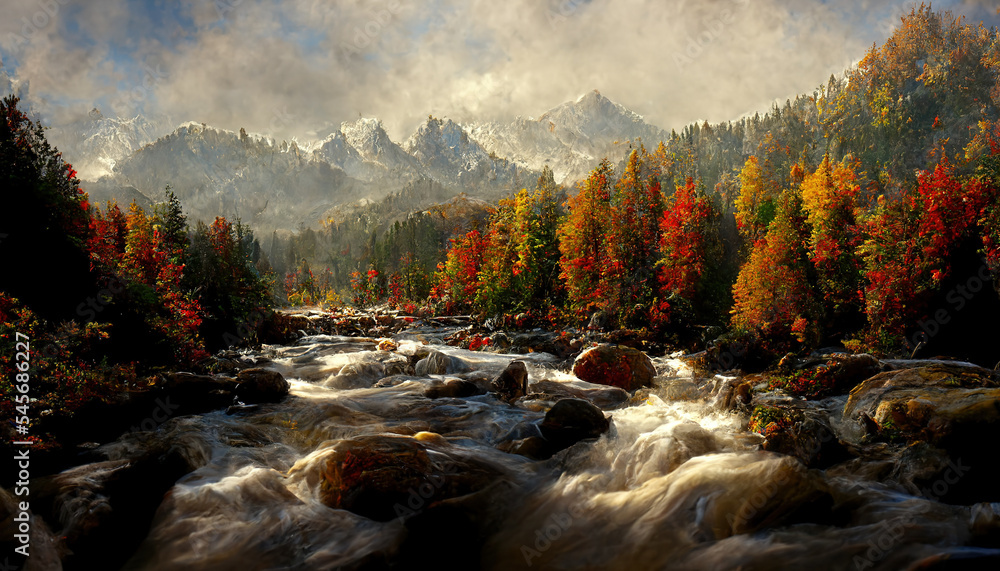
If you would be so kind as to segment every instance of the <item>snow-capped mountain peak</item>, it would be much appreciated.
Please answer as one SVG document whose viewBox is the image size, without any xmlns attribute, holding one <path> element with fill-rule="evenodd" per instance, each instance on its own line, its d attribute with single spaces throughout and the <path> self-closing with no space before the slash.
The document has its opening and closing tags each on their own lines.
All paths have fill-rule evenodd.
<svg viewBox="0 0 1000 571">
<path fill-rule="evenodd" d="M 112 117 L 105 116 L 95 107 L 88 114 L 87 118 L 78 122 L 76 130 L 81 134 L 76 145 L 60 147 L 66 155 L 80 157 L 84 159 L 74 164 L 82 178 L 95 179 L 113 171 L 117 163 L 129 156 L 137 150 L 155 139 L 155 128 L 143 117 L 138 115 L 130 118 Z"/>
<path fill-rule="evenodd" d="M 468 186 L 470 180 L 483 180 L 495 185 L 504 186 L 512 189 L 537 173 L 530 172 L 484 149 L 479 143 L 472 139 L 464 128 L 450 119 L 440 119 L 429 117 L 403 145 L 404 150 L 415 158 L 432 177 L 446 184 Z"/>
<path fill-rule="evenodd" d="M 518 117 L 512 121 L 462 125 L 452 120 L 429 117 L 401 145 L 393 141 L 378 118 L 362 118 L 346 122 L 323 139 L 301 146 L 295 141 L 279 141 L 267 134 L 236 132 L 193 121 L 182 124 L 171 133 L 155 140 L 153 128 L 143 117 L 117 118 L 105 116 L 96 108 L 77 124 L 77 142 L 66 154 L 87 181 L 108 174 L 90 187 L 98 198 L 117 198 L 116 189 L 126 189 L 121 198 L 144 196 L 157 200 L 169 183 L 195 219 L 210 219 L 218 214 L 241 217 L 267 228 L 295 228 L 299 223 L 316 224 L 328 209 L 367 197 L 376 198 L 422 179 L 455 191 L 490 199 L 533 185 L 543 168 L 551 167 L 558 181 L 569 184 L 585 177 L 604 156 L 617 163 L 629 152 L 627 142 L 641 139 L 651 146 L 667 134 L 594 90 L 532 118 Z"/>
<path fill-rule="evenodd" d="M 379 164 L 391 173 L 414 168 L 415 164 L 411 156 L 389 137 L 385 130 L 381 120 L 372 118 L 361 118 L 355 121 L 342 123 L 341 128 L 345 141 L 349 145 L 366 161 Z"/>
<path fill-rule="evenodd" d="M 566 136 L 561 131 L 592 139 L 612 137 L 635 133 L 638 137 L 644 132 L 652 130 L 660 131 L 656 128 L 650 129 L 641 116 L 601 95 L 596 89 L 579 97 L 576 101 L 564 103 L 539 116 L 538 122 L 552 125 L 557 136 Z"/>
<path fill-rule="evenodd" d="M 646 123 L 641 116 L 614 102 L 594 90 L 584 94 L 575 100 L 561 104 L 545 112 L 536 119 L 519 117 L 510 123 L 497 122 L 475 123 L 466 126 L 471 136 L 487 150 L 507 158 L 527 168 L 540 171 L 545 165 L 552 169 L 557 180 L 568 184 L 585 177 L 601 158 L 607 157 L 616 162 L 625 156 L 628 150 L 626 142 L 641 140 L 651 145 L 667 137 L 665 131 Z"/>
</svg>

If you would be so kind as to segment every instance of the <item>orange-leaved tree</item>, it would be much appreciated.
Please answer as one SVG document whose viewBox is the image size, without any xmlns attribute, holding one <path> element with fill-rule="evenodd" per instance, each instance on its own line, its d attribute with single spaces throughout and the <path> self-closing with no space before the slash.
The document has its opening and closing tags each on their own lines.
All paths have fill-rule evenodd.
<svg viewBox="0 0 1000 571">
<path fill-rule="evenodd" d="M 737 330 L 755 332 L 772 345 L 774 350 L 783 350 L 792 346 L 792 340 L 802 343 L 815 343 L 818 333 L 816 321 L 821 311 L 809 281 L 810 265 L 807 248 L 810 236 L 802 208 L 801 190 L 797 188 L 790 188 L 782 192 L 778 199 L 775 217 L 769 225 L 765 237 L 755 243 L 749 260 L 741 269 L 733 290 L 732 326 Z"/>
<path fill-rule="evenodd" d="M 558 230 L 561 272 L 560 277 L 564 280 L 569 308 L 579 314 L 604 307 L 610 292 L 605 279 L 610 261 L 605 242 L 605 238 L 610 228 L 610 208 L 613 167 L 606 158 L 590 174 L 587 179 L 580 184 L 578 193 L 567 202 L 568 214 Z"/>
<path fill-rule="evenodd" d="M 839 164 L 832 164 L 828 155 L 826 155 L 816 171 L 806 176 L 801 185 L 803 206 L 810 232 L 809 257 L 816 271 L 817 296 L 822 298 L 826 313 L 823 328 L 842 333 L 854 331 L 861 326 L 862 306 L 861 286 L 862 278 L 862 263 L 856 251 L 865 237 L 857 220 L 859 212 L 857 200 L 860 189 L 852 164 L 846 160 Z"/>
</svg>

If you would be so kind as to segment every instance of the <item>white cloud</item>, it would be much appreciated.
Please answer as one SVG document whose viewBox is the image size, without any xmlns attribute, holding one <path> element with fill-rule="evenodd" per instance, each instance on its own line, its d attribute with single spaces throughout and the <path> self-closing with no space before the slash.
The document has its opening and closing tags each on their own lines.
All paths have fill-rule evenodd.
<svg viewBox="0 0 1000 571">
<path fill-rule="evenodd" d="M 283 3 L 266 0 L 186 0 L 168 12 L 161 2 L 141 11 L 134 3 L 116 0 L 74 4 L 62 9 L 58 18 L 72 17 L 80 32 L 68 34 L 66 21 L 46 26 L 28 46 L 9 46 L 4 34 L 39 9 L 30 2 L 4 2 L 4 12 L 14 15 L 0 30 L 0 46 L 16 57 L 18 78 L 28 79 L 50 122 L 70 121 L 97 103 L 122 102 L 122 85 L 131 108 L 169 117 L 175 123 L 193 119 L 226 128 L 271 133 L 280 138 L 305 137 L 359 115 L 381 117 L 394 138 L 403 139 L 430 113 L 462 120 L 534 115 L 594 88 L 668 130 L 698 119 L 724 121 L 801 92 L 810 92 L 833 73 L 841 72 L 887 33 L 886 26 L 906 3 L 848 0 L 835 5 L 814 0 L 545 0 L 437 0 L 426 4 L 410 0 L 295 0 Z M 162 71 L 153 82 L 138 64 Z"/>
</svg>

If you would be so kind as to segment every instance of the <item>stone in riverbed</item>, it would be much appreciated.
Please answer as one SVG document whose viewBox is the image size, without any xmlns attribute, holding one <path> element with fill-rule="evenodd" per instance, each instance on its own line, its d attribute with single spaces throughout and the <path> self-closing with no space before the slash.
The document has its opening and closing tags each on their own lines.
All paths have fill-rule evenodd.
<svg viewBox="0 0 1000 571">
<path fill-rule="evenodd" d="M 467 363 L 459 358 L 436 351 L 430 351 L 428 355 L 415 364 L 415 372 L 417 376 L 439 375 L 469 372 L 470 368 Z"/>
<path fill-rule="evenodd" d="M 559 381 L 537 381 L 530 386 L 531 392 L 526 396 L 531 400 L 547 400 L 553 403 L 566 398 L 578 398 L 586 400 L 603 409 L 612 409 L 620 407 L 629 400 L 629 392 L 617 387 L 599 387 L 584 389 L 580 389 Z"/>
<path fill-rule="evenodd" d="M 504 442 L 497 448 L 508 453 L 520 455 L 535 460 L 543 460 L 551 457 L 557 451 L 551 443 L 543 438 L 538 436 L 530 436 L 522 439 Z"/>
<path fill-rule="evenodd" d="M 610 428 L 610 419 L 604 416 L 603 412 L 589 401 L 575 398 L 565 398 L 556 402 L 548 411 L 542 420 L 523 421 L 514 427 L 497 446 L 499 450 L 509 453 L 521 455 L 536 460 L 548 459 L 558 452 L 586 439 L 598 438 Z"/>
<path fill-rule="evenodd" d="M 485 394 L 485 391 L 474 383 L 470 381 L 462 379 L 448 379 L 438 384 L 434 384 L 426 389 L 424 395 L 428 398 L 434 399 L 439 398 L 461 398 Z"/>
<path fill-rule="evenodd" d="M 966 365 L 937 364 L 881 373 L 857 386 L 851 393 L 844 410 L 845 419 L 865 419 L 870 436 L 886 439 L 904 440 L 912 444 L 922 441 L 947 453 L 948 461 L 945 465 L 917 449 L 911 450 L 906 462 L 912 464 L 913 458 L 920 459 L 919 475 L 908 479 L 916 481 L 932 481 L 939 489 L 923 495 L 957 503 L 991 502 L 1000 501 L 1000 489 L 996 487 L 995 475 L 1000 472 L 1000 458 L 989 446 L 1000 438 L 1000 381 L 996 372 Z M 943 474 L 939 479 L 933 473 L 936 469 Z"/>
<path fill-rule="evenodd" d="M 491 384 L 492 391 L 496 393 L 498 397 L 508 403 L 512 403 L 527 393 L 528 379 L 528 373 L 524 362 L 520 361 L 512 361 Z"/>
<path fill-rule="evenodd" d="M 241 371 L 237 377 L 240 383 L 236 388 L 236 394 L 244 403 L 259 403 L 278 402 L 289 393 L 289 384 L 279 372 L 260 368 L 252 368 Z"/>
<path fill-rule="evenodd" d="M 599 408 L 585 400 L 572 398 L 559 400 L 546 414 L 539 427 L 543 437 L 550 442 L 559 450 L 566 448 L 579 441 L 590 438 L 597 438 L 610 428 L 610 422 Z"/>
<path fill-rule="evenodd" d="M 226 407 L 232 404 L 234 395 L 238 385 L 238 381 L 232 378 L 221 375 L 199 375 L 187 372 L 169 372 L 161 375 L 162 381 L 160 388 L 165 398 L 174 398 L 173 404 L 180 408 L 170 411 L 174 414 L 191 414 Z"/>
<path fill-rule="evenodd" d="M 899 436 L 911 441 L 924 440 L 937 445 L 945 444 L 958 438 L 1000 436 L 1000 384 L 994 372 L 976 367 L 935 365 L 885 372 L 870 378 L 853 389 L 844 410 L 844 417 L 855 419 L 866 413 L 884 435 Z"/>
<path fill-rule="evenodd" d="M 750 417 L 749 430 L 765 437 L 762 447 L 765 451 L 775 452 L 795 457 L 808 467 L 824 469 L 843 461 L 848 460 L 851 456 L 845 444 L 837 438 L 836 433 L 819 411 L 809 403 L 796 399 L 791 399 L 780 402 L 769 402 L 764 398 L 754 409 Z"/>
<path fill-rule="evenodd" d="M 502 476 L 496 468 L 471 458 L 461 458 L 433 452 L 425 443 L 409 437 L 382 434 L 356 437 L 338 442 L 313 466 L 298 464 L 291 470 L 289 476 L 295 478 L 297 473 L 303 473 L 307 481 L 312 481 L 318 468 L 320 500 L 326 505 L 336 509 L 344 509 L 373 520 L 384 521 L 412 515 L 441 501 L 466 495 L 481 490 Z"/>
<path fill-rule="evenodd" d="M 600 344 L 581 353 L 574 362 L 573 373 L 582 380 L 593 383 L 618 387 L 631 392 L 646 386 L 652 386 L 652 380 L 656 374 L 655 368 L 647 355 L 641 351 L 630 347 L 604 344 Z"/>
<path fill-rule="evenodd" d="M 588 324 L 587 329 L 593 331 L 606 331 L 608 330 L 611 317 L 609 313 L 605 311 L 597 311 L 592 314 Z"/>
<path fill-rule="evenodd" d="M 863 381 L 883 371 L 884 367 L 880 361 L 870 354 L 861 354 L 834 353 L 825 355 L 813 356 L 803 360 L 799 360 L 790 354 L 783 358 L 779 364 L 779 370 L 783 370 L 788 373 L 801 370 L 811 370 L 816 384 L 825 387 L 827 392 L 834 394 L 842 394 L 846 393 Z"/>
</svg>

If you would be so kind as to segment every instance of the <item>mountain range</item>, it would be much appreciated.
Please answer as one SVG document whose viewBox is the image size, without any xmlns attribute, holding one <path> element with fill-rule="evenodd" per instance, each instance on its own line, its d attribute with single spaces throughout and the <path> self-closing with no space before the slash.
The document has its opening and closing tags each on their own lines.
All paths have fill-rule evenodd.
<svg viewBox="0 0 1000 571">
<path fill-rule="evenodd" d="M 237 217 L 263 231 L 318 225 L 333 208 L 362 200 L 376 200 L 419 180 L 433 181 L 455 193 L 492 200 L 532 185 L 545 167 L 551 168 L 558 182 L 569 185 L 584 177 L 605 156 L 617 164 L 639 140 L 651 147 L 669 134 L 594 90 L 554 108 L 535 118 L 516 117 L 512 122 L 474 122 L 466 124 L 430 117 L 403 143 L 393 141 L 378 118 L 364 118 L 345 123 L 323 139 L 306 143 L 279 141 L 267 135 L 231 131 L 196 122 L 184 123 L 167 135 L 154 139 L 152 126 L 143 117 L 109 118 L 96 109 L 86 119 L 73 126 L 78 134 L 73 144 L 61 146 L 66 157 L 80 172 L 93 203 L 114 199 L 123 205 L 135 200 L 144 206 L 161 200 L 168 184 L 182 202 L 190 218 L 208 221 L 218 215 Z"/>
</svg>

